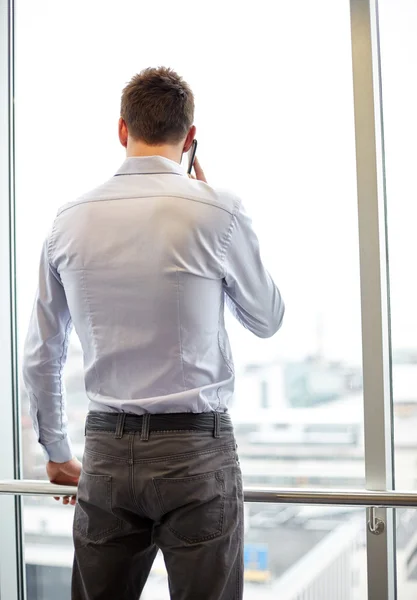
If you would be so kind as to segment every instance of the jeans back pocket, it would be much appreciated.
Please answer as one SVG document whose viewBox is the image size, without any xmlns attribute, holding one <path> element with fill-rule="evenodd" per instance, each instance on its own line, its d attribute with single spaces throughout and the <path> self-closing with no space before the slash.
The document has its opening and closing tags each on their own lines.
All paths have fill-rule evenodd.
<svg viewBox="0 0 417 600">
<path fill-rule="evenodd" d="M 158 496 L 163 515 L 160 523 L 165 526 L 178 538 L 188 543 L 198 543 L 218 537 L 223 533 L 223 527 L 225 504 L 225 487 L 223 470 L 193 476 L 177 478 L 154 478 L 153 482 Z"/>
<path fill-rule="evenodd" d="M 74 519 L 74 528 L 82 535 L 88 539 L 94 541 L 100 541 L 108 537 L 112 534 L 121 529 L 122 523 L 112 512 L 112 477 L 107 475 L 99 475 L 86 473 L 83 469 L 79 482 L 77 498 L 77 502 Z"/>
</svg>

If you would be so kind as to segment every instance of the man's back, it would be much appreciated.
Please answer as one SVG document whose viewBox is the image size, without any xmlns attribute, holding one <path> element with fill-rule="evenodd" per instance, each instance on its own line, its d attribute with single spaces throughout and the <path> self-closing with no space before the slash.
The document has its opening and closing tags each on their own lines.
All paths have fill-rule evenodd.
<svg viewBox="0 0 417 600">
<path fill-rule="evenodd" d="M 158 549 L 163 552 L 168 573 L 171 600 L 243 600 L 243 487 L 233 426 L 227 407 L 234 385 L 233 363 L 224 323 L 224 301 L 242 324 L 259 337 L 271 337 L 281 325 L 284 309 L 279 291 L 263 265 L 256 236 L 238 198 L 209 188 L 197 157 L 193 165 L 197 180 L 190 179 L 180 165 L 182 155 L 195 146 L 194 97 L 188 84 L 172 69 L 146 69 L 132 78 L 122 93 L 119 139 L 128 156 L 118 173 L 102 186 L 61 209 L 42 250 L 38 289 L 25 346 L 23 371 L 34 427 L 48 460 L 47 471 L 50 481 L 78 486 L 74 522 L 74 557 L 72 600 L 139 600 Z M 72 323 L 81 341 L 84 355 L 86 389 L 90 402 L 85 428 L 86 439 L 82 466 L 73 453 L 67 430 L 63 374 Z"/>
<path fill-rule="evenodd" d="M 239 199 L 229 194 L 217 192 L 203 182 L 189 179 L 178 164 L 161 157 L 133 157 L 127 159 L 115 177 L 77 201 L 62 208 L 57 217 L 49 243 L 49 259 L 63 283 L 71 316 L 81 341 L 85 358 L 86 387 L 92 410 L 116 409 L 136 413 L 224 411 L 232 393 L 234 379 L 231 353 L 224 325 L 224 285 L 227 281 L 232 249 L 235 220 L 239 218 L 241 207 Z M 268 316 L 275 331 L 278 327 L 282 316 L 282 305 L 271 280 L 267 288 L 256 290 L 263 294 L 272 294 Z M 248 304 L 254 303 L 252 285 L 233 281 L 231 286 L 242 288 Z M 243 266 L 242 278 L 257 278 L 250 261 Z"/>
</svg>

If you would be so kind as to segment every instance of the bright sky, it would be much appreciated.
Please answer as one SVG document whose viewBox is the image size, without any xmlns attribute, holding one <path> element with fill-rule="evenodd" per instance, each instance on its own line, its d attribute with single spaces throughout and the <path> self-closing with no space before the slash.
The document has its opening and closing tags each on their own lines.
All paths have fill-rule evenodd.
<svg viewBox="0 0 417 600">
<path fill-rule="evenodd" d="M 19 320 L 21 337 L 25 334 L 37 278 L 37 267 L 41 244 L 59 206 L 102 182 L 115 172 L 125 156 L 117 138 L 120 92 L 132 75 L 147 66 L 167 65 L 177 69 L 191 85 L 196 95 L 199 156 L 211 184 L 225 186 L 241 194 L 254 219 L 266 263 L 282 291 L 287 307 L 285 326 L 273 340 L 257 340 L 234 324 L 231 331 L 236 363 L 280 357 L 303 357 L 316 350 L 321 330 L 323 350 L 329 358 L 361 361 L 359 275 L 349 7 L 347 0 L 319 0 L 238 2 L 233 0 L 204 3 L 186 1 L 102 0 L 44 1 L 18 0 L 16 42 L 16 115 Z M 417 5 L 414 0 L 381 1 L 384 91 L 390 230 L 394 345 L 417 345 L 417 287 L 414 283 L 416 197 L 417 186 L 415 177 L 417 126 L 417 90 L 414 77 L 417 54 Z"/>
</svg>

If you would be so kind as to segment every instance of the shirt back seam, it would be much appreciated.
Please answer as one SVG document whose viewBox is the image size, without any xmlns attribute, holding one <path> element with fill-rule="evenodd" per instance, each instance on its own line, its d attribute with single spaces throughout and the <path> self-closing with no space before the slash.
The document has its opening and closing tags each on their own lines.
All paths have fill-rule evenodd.
<svg viewBox="0 0 417 600">
<path fill-rule="evenodd" d="M 59 211 L 57 216 L 61 216 L 65 212 L 82 204 L 93 202 L 109 202 L 121 200 L 155 198 L 174 198 L 186 200 L 203 204 L 223 211 L 233 216 L 234 212 L 220 205 L 202 200 L 198 198 L 173 194 L 149 194 L 142 196 L 135 195 L 133 196 L 123 196 L 115 198 L 95 198 L 76 201 L 70 206 L 64 207 Z"/>
</svg>

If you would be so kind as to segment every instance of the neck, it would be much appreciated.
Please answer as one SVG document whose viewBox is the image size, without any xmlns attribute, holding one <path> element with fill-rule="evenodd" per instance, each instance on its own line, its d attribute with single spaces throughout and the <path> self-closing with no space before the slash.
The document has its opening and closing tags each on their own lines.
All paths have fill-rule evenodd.
<svg viewBox="0 0 417 600">
<path fill-rule="evenodd" d="M 165 144 L 152 146 L 140 141 L 133 141 L 129 139 L 126 150 L 126 157 L 143 157 L 158 156 L 166 158 L 181 164 L 182 152 L 181 146 Z"/>
</svg>

